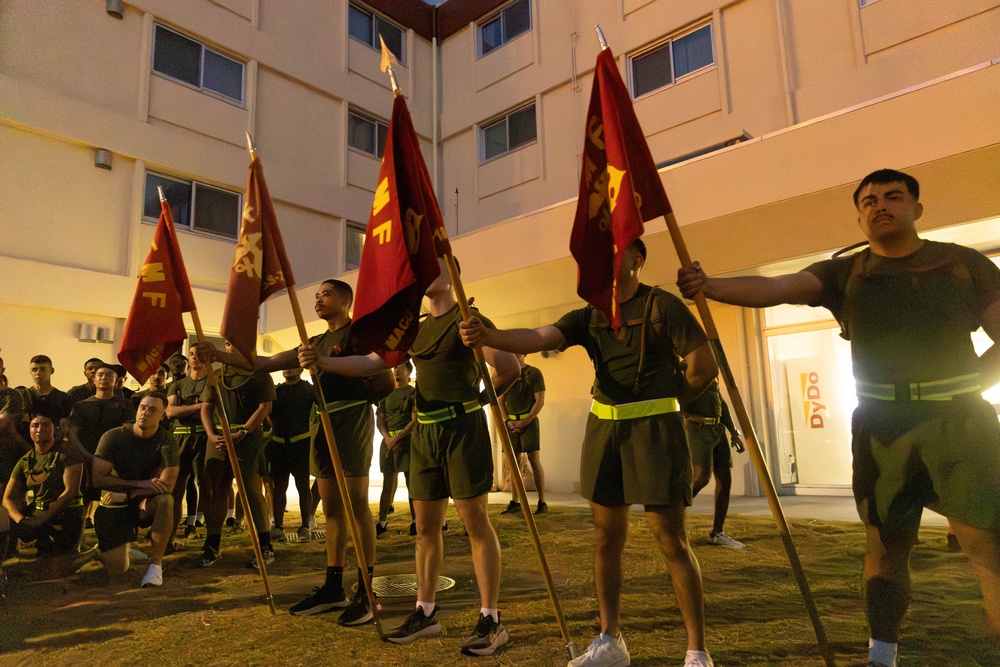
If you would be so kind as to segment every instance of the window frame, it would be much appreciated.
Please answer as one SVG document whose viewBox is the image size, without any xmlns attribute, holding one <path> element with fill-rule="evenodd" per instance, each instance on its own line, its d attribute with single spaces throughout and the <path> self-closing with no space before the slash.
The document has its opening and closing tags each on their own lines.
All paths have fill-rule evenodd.
<svg viewBox="0 0 1000 667">
<path fill-rule="evenodd" d="M 637 100 L 678 84 L 686 80 L 718 66 L 718 56 L 716 46 L 716 36 L 713 27 L 713 20 L 709 18 L 685 28 L 641 49 L 626 55 L 629 92 L 632 100 Z M 674 43 L 707 27 L 709 29 L 712 51 L 712 59 L 710 63 L 689 71 L 678 77 L 676 73 L 676 58 L 674 52 Z M 636 83 L 635 66 L 636 60 L 665 49 L 669 50 L 671 71 L 670 72 L 670 81 L 662 85 L 636 95 L 635 89 Z"/>
<path fill-rule="evenodd" d="M 367 46 L 376 52 L 381 53 L 381 46 L 379 40 L 378 21 L 384 22 L 400 31 L 400 53 L 393 52 L 401 66 L 407 67 L 407 36 L 408 30 L 381 14 L 354 2 L 348 2 L 347 36 L 354 41 Z M 364 41 L 352 34 L 350 27 L 350 15 L 351 9 L 370 16 L 372 23 L 372 33 L 370 37 L 371 41 Z"/>
<path fill-rule="evenodd" d="M 246 107 L 247 78 L 246 67 L 246 62 L 230 55 L 218 49 L 210 47 L 200 40 L 158 22 L 154 22 L 153 35 L 153 42 L 151 51 L 150 72 L 165 79 L 187 87 L 228 103 L 244 108 Z M 159 29 L 167 31 L 199 45 L 200 49 L 198 66 L 199 74 L 199 86 L 193 84 L 156 69 L 157 39 Z M 210 88 L 205 87 L 205 51 L 210 52 L 219 57 L 239 65 L 241 70 L 240 83 L 240 99 L 234 98 Z"/>
<path fill-rule="evenodd" d="M 345 271 L 355 270 L 359 269 L 362 257 L 367 234 L 367 226 L 346 219 L 345 224 L 344 249 L 344 265 Z M 359 233 L 361 240 L 361 246 L 357 260 L 357 264 L 352 263 L 348 257 L 349 235 L 353 232 Z"/>
<path fill-rule="evenodd" d="M 538 144 L 538 129 L 537 100 L 532 100 L 513 108 L 478 125 L 479 147 L 479 162 L 480 166 L 501 158 L 534 144 Z M 534 138 L 513 147 L 510 144 L 510 134 L 509 121 L 510 117 L 530 108 L 534 110 L 533 116 L 535 128 Z M 486 152 L 487 145 L 486 138 L 486 131 L 502 123 L 506 123 L 506 148 L 503 152 L 487 157 Z"/>
<path fill-rule="evenodd" d="M 149 176 L 154 176 L 158 178 L 188 185 L 191 190 L 190 200 L 186 203 L 189 208 L 188 221 L 184 223 L 175 221 L 175 228 L 180 231 L 221 240 L 238 241 L 242 223 L 242 215 L 245 193 L 198 181 L 149 169 L 146 169 L 143 187 L 143 198 L 144 204 L 141 219 L 142 224 L 157 225 L 159 217 L 159 213 L 156 217 L 147 216 L 145 212 L 146 194 L 148 190 Z M 204 188 L 236 196 L 238 214 L 234 222 L 235 226 L 232 236 L 220 233 L 214 230 L 197 226 L 197 200 L 199 188 Z"/>
<path fill-rule="evenodd" d="M 531 32 L 534 27 L 531 0 L 513 0 L 476 24 L 476 47 L 477 59 L 480 59 L 500 49 L 507 44 L 522 36 Z M 526 2 L 528 6 L 528 25 L 526 29 L 512 36 L 504 35 L 505 27 L 504 16 L 512 7 Z M 496 20 L 500 20 L 501 34 L 501 41 L 495 46 L 484 52 L 483 28 L 491 24 Z"/>
<path fill-rule="evenodd" d="M 375 116 L 358 110 L 352 107 L 348 109 L 348 125 L 346 135 L 347 149 L 375 159 L 381 160 L 384 154 L 385 141 L 382 141 L 380 146 L 380 138 L 379 127 L 384 128 L 385 135 L 387 138 L 389 126 L 389 121 L 382 120 Z M 375 124 L 375 154 L 364 149 L 351 144 L 350 119 L 351 115 L 361 120 Z"/>
</svg>

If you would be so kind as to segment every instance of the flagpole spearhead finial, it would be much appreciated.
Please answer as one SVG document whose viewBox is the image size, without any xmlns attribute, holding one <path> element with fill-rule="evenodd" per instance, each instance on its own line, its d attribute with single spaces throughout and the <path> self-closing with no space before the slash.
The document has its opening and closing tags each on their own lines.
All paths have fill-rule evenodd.
<svg viewBox="0 0 1000 667">
<path fill-rule="evenodd" d="M 389 50 L 381 35 L 379 36 L 381 47 L 381 57 L 380 68 L 382 72 L 388 72 L 394 95 L 399 95 L 400 91 L 397 83 L 392 65 L 398 63 L 398 61 L 394 54 Z"/>
<path fill-rule="evenodd" d="M 252 138 L 249 132 L 246 132 L 246 136 L 248 149 L 252 159 L 256 154 L 256 149 L 253 143 Z"/>
<path fill-rule="evenodd" d="M 602 51 L 608 49 L 609 47 L 602 30 L 600 25 L 595 25 L 595 29 L 601 46 Z"/>
<path fill-rule="evenodd" d="M 159 197 L 160 202 L 162 203 L 167 201 L 162 186 L 157 186 Z"/>
</svg>

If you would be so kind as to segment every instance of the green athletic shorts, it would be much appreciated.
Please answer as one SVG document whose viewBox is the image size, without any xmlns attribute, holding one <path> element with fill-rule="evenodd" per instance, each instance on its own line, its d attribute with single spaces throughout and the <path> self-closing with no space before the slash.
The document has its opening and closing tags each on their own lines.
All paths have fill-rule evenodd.
<svg viewBox="0 0 1000 667">
<path fill-rule="evenodd" d="M 528 425 L 522 433 L 516 433 L 508 430 L 511 443 L 515 456 L 519 456 L 523 452 L 532 452 L 540 450 L 540 430 L 538 418 L 534 418 Z"/>
<path fill-rule="evenodd" d="M 720 425 L 702 425 L 684 420 L 684 425 L 693 466 L 700 466 L 710 471 L 723 468 L 732 468 L 733 464 L 725 427 Z"/>
<path fill-rule="evenodd" d="M 438 500 L 450 497 L 455 499 L 472 498 L 489 492 L 493 485 L 493 452 L 485 415 L 482 409 L 446 421 L 430 424 L 416 424 L 411 436 L 410 459 L 410 473 L 408 488 L 410 498 L 417 500 Z"/>
<path fill-rule="evenodd" d="M 409 473 L 410 457 L 409 453 L 411 437 L 408 436 L 402 440 L 397 448 L 390 452 L 384 443 L 380 447 L 379 462 L 380 472 L 384 475 L 392 475 L 400 473 Z"/>
<path fill-rule="evenodd" d="M 80 545 L 84 527 L 85 509 L 83 505 L 65 508 L 44 524 L 30 531 L 18 530 L 18 526 L 14 525 L 14 536 L 24 541 L 34 540 L 39 554 L 51 556 L 56 555 L 77 553 Z"/>
<path fill-rule="evenodd" d="M 373 444 L 375 429 L 373 412 L 369 403 L 359 405 L 330 413 L 335 439 L 345 477 L 368 477 L 373 451 Z M 314 430 L 310 448 L 310 475 L 319 478 L 331 478 L 335 476 L 334 468 L 322 425 L 318 420 L 313 426 Z"/>
<path fill-rule="evenodd" d="M 263 476 L 266 472 L 265 443 L 262 429 L 259 428 L 247 434 L 240 442 L 234 444 L 241 473 L 245 479 L 255 471 Z M 225 447 L 220 449 L 212 444 L 208 444 L 206 451 L 205 461 L 219 460 L 228 462 L 228 453 Z"/>
<path fill-rule="evenodd" d="M 915 538 L 924 506 L 974 528 L 1000 533 L 1000 425 L 993 407 L 978 395 L 964 395 L 950 401 L 903 402 L 862 399 L 852 420 L 854 466 L 853 487 L 860 517 L 868 525 L 910 532 Z"/>
<path fill-rule="evenodd" d="M 140 523 L 140 506 L 143 499 L 131 500 L 126 504 L 107 506 L 103 504 L 99 504 L 94 513 L 94 525 L 95 533 L 98 539 L 98 547 L 101 552 L 106 552 L 122 545 L 136 541 L 137 529 L 151 526 L 153 517 L 148 516 L 146 521 Z"/>
<path fill-rule="evenodd" d="M 609 507 L 636 504 L 649 506 L 671 505 L 678 501 L 690 506 L 692 499 L 692 472 L 690 455 L 680 413 L 667 413 L 648 417 L 625 420 L 603 420 L 589 413 L 581 457 L 581 495 L 590 501 Z"/>
</svg>

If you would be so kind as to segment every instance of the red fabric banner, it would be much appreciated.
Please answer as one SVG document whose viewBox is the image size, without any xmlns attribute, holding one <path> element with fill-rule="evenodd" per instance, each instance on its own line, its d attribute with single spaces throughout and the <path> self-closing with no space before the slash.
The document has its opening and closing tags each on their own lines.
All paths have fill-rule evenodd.
<svg viewBox="0 0 1000 667">
<path fill-rule="evenodd" d="M 256 358 L 256 341 L 260 304 L 273 294 L 294 285 L 294 279 L 281 236 L 273 206 L 264 177 L 261 162 L 254 152 L 250 164 L 240 232 L 229 280 L 227 294 L 220 331 L 221 335 L 232 343 L 233 347 L 252 363 Z"/>
<path fill-rule="evenodd" d="M 169 204 L 161 201 L 161 212 L 150 249 L 139 275 L 139 281 L 127 319 L 118 354 L 119 363 L 142 385 L 183 343 L 187 336 L 181 313 L 195 310 L 195 304 L 174 229 Z"/>
<path fill-rule="evenodd" d="M 669 213 L 671 209 L 643 133 L 636 117 L 627 88 L 622 80 L 611 50 L 606 48 L 598 55 L 590 104 L 587 115 L 581 181 L 577 208 L 570 243 L 571 252 L 578 265 L 578 295 L 604 312 L 617 331 L 619 324 L 617 277 L 623 253 L 633 241 L 642 235 L 644 222 Z"/>
<path fill-rule="evenodd" d="M 443 220 L 404 98 L 399 94 L 395 99 L 385 149 L 362 254 L 356 293 L 352 331 L 361 341 L 392 366 L 402 363 L 417 332 L 421 300 L 426 289 L 441 272 L 437 257 L 452 252 Z"/>
</svg>

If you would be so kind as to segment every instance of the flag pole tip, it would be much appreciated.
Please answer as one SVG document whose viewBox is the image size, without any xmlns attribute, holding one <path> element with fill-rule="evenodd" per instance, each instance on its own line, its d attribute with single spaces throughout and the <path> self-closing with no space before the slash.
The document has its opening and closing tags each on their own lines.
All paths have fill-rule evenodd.
<svg viewBox="0 0 1000 667">
<path fill-rule="evenodd" d="M 602 30 L 598 23 L 595 27 L 602 51 L 608 49 L 609 47 Z"/>
<path fill-rule="evenodd" d="M 256 153 L 256 149 L 253 143 L 251 135 L 249 132 L 246 132 L 246 135 L 248 150 L 253 157 Z"/>
<path fill-rule="evenodd" d="M 167 201 L 162 186 L 157 186 L 158 193 L 159 195 L 159 199 L 161 203 Z"/>
</svg>

